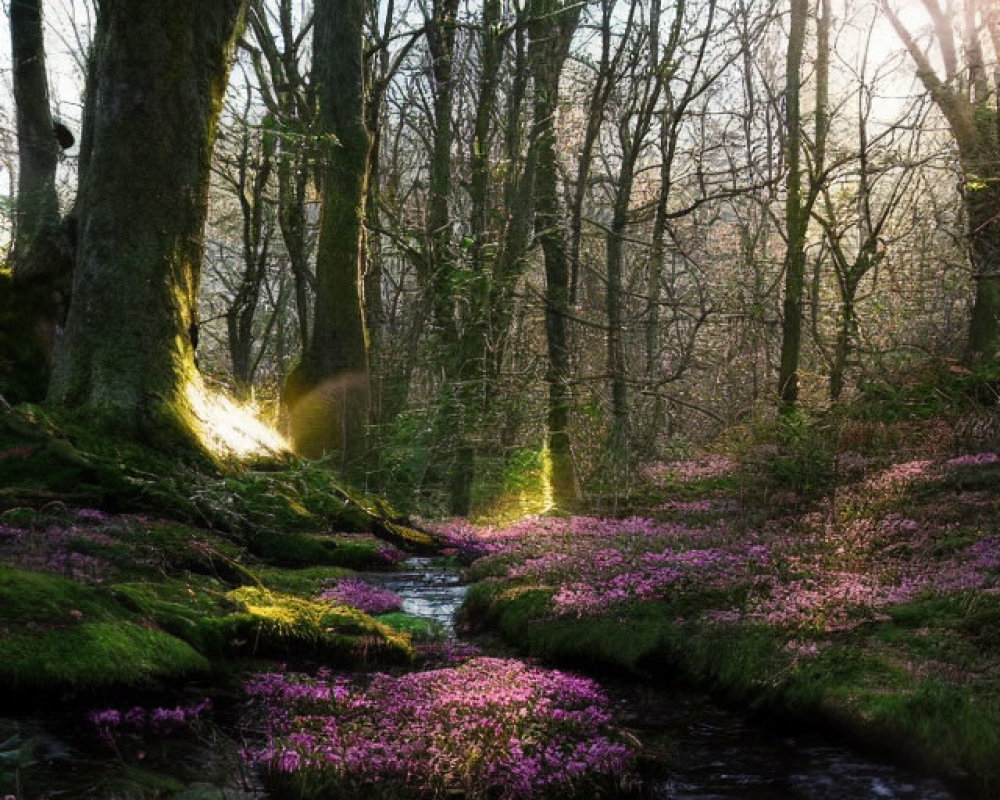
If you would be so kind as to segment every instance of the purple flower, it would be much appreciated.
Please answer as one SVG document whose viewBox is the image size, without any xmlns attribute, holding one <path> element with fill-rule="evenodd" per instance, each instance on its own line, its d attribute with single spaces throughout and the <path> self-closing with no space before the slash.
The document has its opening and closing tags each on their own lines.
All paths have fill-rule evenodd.
<svg viewBox="0 0 1000 800">
<path fill-rule="evenodd" d="M 121 712 L 115 709 L 106 709 L 102 710 L 93 710 L 89 712 L 87 716 L 89 721 L 94 725 L 100 727 L 116 727 L 121 724 L 122 720 Z"/>
<path fill-rule="evenodd" d="M 95 509 L 83 508 L 85 509 L 76 509 L 76 518 L 88 522 L 101 523 L 105 523 L 109 521 L 111 516 L 102 511 Z"/>
<path fill-rule="evenodd" d="M 336 603 L 353 607 L 373 616 L 400 610 L 402 606 L 402 599 L 395 593 L 387 589 L 378 587 L 359 579 L 342 579 L 332 588 L 325 590 L 320 596 L 321 600 Z"/>
<path fill-rule="evenodd" d="M 950 467 L 960 467 L 985 465 L 1000 462 L 1000 455 L 992 452 L 986 452 L 977 454 L 968 454 L 953 458 L 945 462 L 945 466 Z"/>
<path fill-rule="evenodd" d="M 558 797 L 580 788 L 582 781 L 605 775 L 621 775 L 632 759 L 631 749 L 612 738 L 607 698 L 595 682 L 573 674 L 529 666 L 517 660 L 478 657 L 458 666 L 396 676 L 376 673 L 368 679 L 333 678 L 341 690 L 317 700 L 317 687 L 331 688 L 329 679 L 272 672 L 254 677 L 246 687 L 265 717 L 269 738 L 262 748 L 247 752 L 244 758 L 278 772 L 320 773 L 329 778 L 364 785 L 377 785 L 386 791 L 398 786 L 401 794 L 442 795 L 455 793 L 506 798 Z"/>
</svg>

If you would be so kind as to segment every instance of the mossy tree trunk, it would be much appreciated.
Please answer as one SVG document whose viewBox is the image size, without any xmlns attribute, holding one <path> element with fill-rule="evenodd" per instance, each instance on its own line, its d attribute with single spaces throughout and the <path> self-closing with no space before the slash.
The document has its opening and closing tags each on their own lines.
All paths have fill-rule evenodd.
<svg viewBox="0 0 1000 800">
<path fill-rule="evenodd" d="M 211 160 L 217 120 L 226 84 L 233 44 L 242 20 L 242 0 L 176 0 L 168 4 L 150 0 L 107 0 L 101 3 L 91 57 L 77 205 L 79 237 L 72 300 L 64 336 L 59 345 L 49 393 L 50 400 L 66 406 L 84 408 L 126 432 L 158 434 L 165 423 L 179 424 L 181 432 L 189 431 L 179 410 L 185 408 L 185 390 L 195 371 L 193 341 L 197 333 L 197 300 Z"/>
<path fill-rule="evenodd" d="M 362 47 L 364 4 L 362 0 L 320 0 L 315 4 L 313 77 L 319 108 L 318 127 L 328 139 L 321 171 L 322 208 L 316 264 L 316 293 L 312 331 L 300 365 L 289 378 L 286 396 L 290 406 L 294 444 L 299 453 L 310 456 L 339 452 L 343 468 L 356 466 L 365 453 L 369 408 L 368 346 L 362 299 L 364 201 L 366 194 L 366 168 L 369 140 L 364 121 Z"/>
<path fill-rule="evenodd" d="M 578 499 L 579 491 L 571 449 L 569 422 L 571 397 L 569 388 L 570 366 L 567 327 L 570 272 L 559 191 L 559 164 L 556 146 L 556 115 L 559 104 L 559 80 L 579 18 L 582 6 L 578 4 L 563 4 L 558 0 L 535 0 L 528 9 L 531 16 L 529 57 L 534 83 L 533 108 L 534 112 L 533 139 L 536 151 L 535 174 L 535 232 L 543 250 L 546 283 L 545 300 L 545 323 L 548 357 L 546 379 L 548 386 L 548 445 L 551 461 L 551 482 L 553 502 L 561 508 Z"/>
<path fill-rule="evenodd" d="M 42 3 L 38 0 L 19 0 L 10 6 L 10 28 L 18 152 L 18 177 L 14 216 L 14 233 L 12 254 L 13 276 L 27 336 L 31 341 L 29 358 L 37 363 L 24 365 L 25 369 L 37 371 L 40 375 L 36 385 L 43 387 L 52 353 L 56 325 L 60 322 L 69 287 L 69 278 L 72 268 L 72 252 L 62 224 L 56 187 L 56 181 L 60 144 L 56 137 L 50 107 L 43 29 Z"/>
<path fill-rule="evenodd" d="M 985 178 L 970 178 L 965 188 L 965 204 L 969 230 L 970 255 L 975 283 L 975 298 L 970 321 L 968 351 L 971 362 L 996 362 L 1000 357 L 1000 156 L 994 155 L 991 170 Z"/>
</svg>

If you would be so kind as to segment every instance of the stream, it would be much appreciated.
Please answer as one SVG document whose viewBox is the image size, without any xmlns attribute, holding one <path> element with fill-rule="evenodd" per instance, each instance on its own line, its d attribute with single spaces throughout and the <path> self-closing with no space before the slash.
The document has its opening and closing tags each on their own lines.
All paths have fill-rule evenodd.
<svg viewBox="0 0 1000 800">
<path fill-rule="evenodd" d="M 604 684 L 624 724 L 638 733 L 640 741 L 663 743 L 660 774 L 669 777 L 652 777 L 651 796 L 657 800 L 720 800 L 733 797 L 748 800 L 958 800 L 959 796 L 942 782 L 859 753 L 818 734 L 774 730 L 732 710 L 723 708 L 702 693 L 611 681 Z M 453 620 L 465 594 L 459 571 L 440 559 L 410 558 L 400 572 L 366 576 L 370 580 L 401 595 L 405 612 L 439 621 L 452 636 L 456 635 Z"/>
<path fill-rule="evenodd" d="M 657 754 L 650 773 L 644 776 L 651 800 L 864 800 L 957 800 L 961 796 L 941 782 L 860 753 L 817 734 L 775 729 L 714 703 L 707 695 L 618 680 L 603 682 L 621 723 Z M 58 798 L 149 798 L 173 782 L 169 795 L 184 800 L 262 800 L 267 796 L 237 755 L 241 744 L 211 725 L 197 739 L 152 746 L 137 755 L 144 769 L 113 770 L 106 753 L 101 758 L 83 737 L 94 737 L 79 720 L 55 712 L 15 720 L 0 713 L 0 779 L 17 775 L 16 800 L 46 800 Z M 365 574 L 364 579 L 393 591 L 402 597 L 404 612 L 438 621 L 450 638 L 459 638 L 453 620 L 466 592 L 459 569 L 440 558 L 410 558 L 396 572 Z M 149 783 L 161 775 L 166 783 L 154 788 Z"/>
</svg>

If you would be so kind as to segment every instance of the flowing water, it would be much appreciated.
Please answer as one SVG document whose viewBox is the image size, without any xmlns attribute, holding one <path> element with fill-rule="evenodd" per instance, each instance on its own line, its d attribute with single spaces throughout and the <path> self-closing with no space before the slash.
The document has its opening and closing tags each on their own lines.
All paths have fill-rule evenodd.
<svg viewBox="0 0 1000 800">
<path fill-rule="evenodd" d="M 719 706 L 703 694 L 612 682 L 605 685 L 618 707 L 623 724 L 636 731 L 641 741 L 652 743 L 660 753 L 656 773 L 665 777 L 652 777 L 651 795 L 658 800 L 866 800 L 956 800 L 960 796 L 940 781 L 867 757 L 818 735 L 804 733 L 784 734 L 759 724 L 745 716 Z M 413 558 L 405 562 L 403 571 L 372 578 L 403 597 L 406 612 L 438 620 L 454 635 L 453 617 L 466 593 L 459 572 L 441 559 Z"/>
</svg>

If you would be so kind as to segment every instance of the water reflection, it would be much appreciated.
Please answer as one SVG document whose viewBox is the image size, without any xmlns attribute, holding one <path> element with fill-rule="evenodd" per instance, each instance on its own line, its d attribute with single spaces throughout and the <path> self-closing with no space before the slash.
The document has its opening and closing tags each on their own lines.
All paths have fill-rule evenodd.
<svg viewBox="0 0 1000 800">
<path fill-rule="evenodd" d="M 717 706 L 710 699 L 697 693 L 664 691 L 623 685 L 609 687 L 618 697 L 626 723 L 636 729 L 641 740 L 652 744 L 662 755 L 656 773 L 666 776 L 654 781 L 652 796 L 659 800 L 865 800 L 957 800 L 958 796 L 941 782 L 877 760 L 835 744 L 819 734 L 783 735 L 737 713 Z"/>
</svg>

